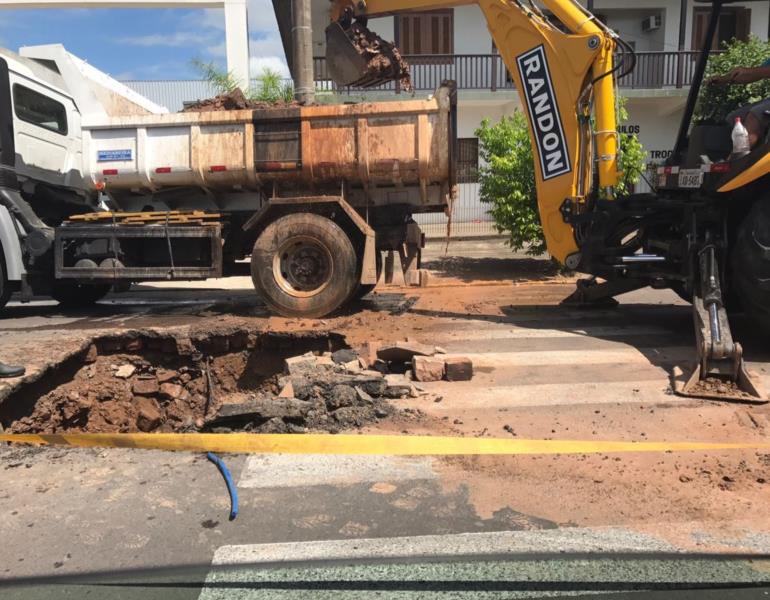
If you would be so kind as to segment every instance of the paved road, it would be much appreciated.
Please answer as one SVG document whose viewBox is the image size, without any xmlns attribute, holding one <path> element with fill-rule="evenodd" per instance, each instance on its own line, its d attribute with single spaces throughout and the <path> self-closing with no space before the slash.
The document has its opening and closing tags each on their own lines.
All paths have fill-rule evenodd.
<svg viewBox="0 0 770 600">
<path fill-rule="evenodd" d="M 538 566 L 526 561 L 512 567 L 488 562 L 494 557 L 547 552 L 641 553 L 720 552 L 767 553 L 770 548 L 770 512 L 765 505 L 770 462 L 755 454 L 663 456 L 654 459 L 562 457 L 461 462 L 430 458 L 267 456 L 226 456 L 238 483 L 242 511 L 234 522 L 227 521 L 228 500 L 222 480 L 213 465 L 199 455 L 150 451 L 11 448 L 0 449 L 0 516 L 3 544 L 0 548 L 0 579 L 52 576 L 60 579 L 35 591 L 55 597 L 83 595 L 84 590 L 66 577 L 124 572 L 117 580 L 141 583 L 138 587 L 99 586 L 98 597 L 142 595 L 218 598 L 235 591 L 242 597 L 300 597 L 319 579 L 335 582 L 320 588 L 325 595 L 356 597 L 371 590 L 403 597 L 421 597 L 438 589 L 462 596 L 475 590 L 446 582 L 476 580 L 489 597 L 518 597 L 564 589 L 552 582 L 574 579 L 576 564 L 552 560 Z M 482 279 L 477 287 L 443 285 L 418 292 L 391 289 L 361 304 L 361 314 L 346 314 L 323 325 L 360 338 L 362 329 L 396 339 L 407 333 L 474 359 L 477 370 L 473 383 L 427 385 L 442 401 L 406 400 L 425 414 L 408 432 L 577 439 L 765 439 L 769 423 L 764 410 L 676 399 L 669 390 L 668 369 L 687 360 L 692 339 L 688 308 L 668 293 L 645 291 L 626 296 L 618 310 L 583 313 L 554 306 L 570 287 L 557 282 L 513 286 Z M 93 311 L 66 314 L 50 303 L 11 307 L 11 319 L 0 320 L 0 352 L 23 357 L 34 347 L 49 357 L 82 343 L 89 333 L 128 328 L 196 327 L 236 315 L 251 327 L 274 327 L 248 288 L 229 280 L 227 289 L 214 290 L 153 288 L 112 297 Z M 666 583 L 710 580 L 739 582 L 767 576 L 766 563 L 720 562 L 716 565 L 678 565 L 674 571 L 639 558 L 622 563 L 578 563 L 586 580 L 606 581 L 603 588 L 584 584 L 582 591 L 628 591 L 629 582 L 654 580 Z M 736 332 L 746 346 L 751 365 L 770 389 L 770 370 L 763 340 L 738 319 Z M 373 566 L 366 561 L 373 556 L 410 561 L 411 567 Z M 420 560 L 438 554 L 463 564 L 426 567 Z M 530 579 L 550 583 L 537 587 L 498 585 L 490 582 Z M 392 585 L 412 578 L 436 582 L 436 588 Z M 305 571 L 262 569 L 297 562 Z M 467 555 L 482 556 L 483 562 L 463 563 Z M 402 304 L 409 308 L 402 314 L 388 309 Z M 336 561 L 318 568 L 321 558 Z M 346 570 L 339 563 L 360 563 Z"/>
</svg>

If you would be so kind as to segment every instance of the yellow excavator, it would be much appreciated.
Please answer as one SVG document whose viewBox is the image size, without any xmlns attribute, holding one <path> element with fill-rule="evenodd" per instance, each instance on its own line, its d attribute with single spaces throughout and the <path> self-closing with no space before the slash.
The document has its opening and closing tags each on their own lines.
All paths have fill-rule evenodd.
<svg viewBox="0 0 770 600">
<path fill-rule="evenodd" d="M 477 4 L 485 16 L 492 38 L 515 83 L 528 122 L 533 149 L 539 213 L 549 253 L 568 268 L 591 275 L 570 298 L 577 303 L 600 302 L 641 287 L 670 288 L 692 302 L 697 342 L 697 366 L 689 377 L 677 382 L 674 390 L 685 395 L 754 402 L 767 399 L 753 377 L 745 369 L 741 345 L 732 339 L 726 308 L 740 307 L 757 325 L 770 333 L 770 144 L 766 133 L 750 153 L 738 157 L 731 152 L 730 125 L 721 123 L 691 125 L 692 118 L 722 7 L 733 0 L 713 0 L 704 49 L 698 60 L 680 128 L 670 160 L 659 171 L 653 193 L 620 195 L 615 191 L 619 180 L 616 81 L 634 68 L 635 60 L 631 47 L 574 0 L 543 0 L 537 4 L 520 0 L 331 0 L 331 22 L 326 31 L 328 68 L 337 85 L 368 86 L 405 78 L 407 68 L 393 46 L 382 60 L 372 60 L 368 17 Z"/>
</svg>

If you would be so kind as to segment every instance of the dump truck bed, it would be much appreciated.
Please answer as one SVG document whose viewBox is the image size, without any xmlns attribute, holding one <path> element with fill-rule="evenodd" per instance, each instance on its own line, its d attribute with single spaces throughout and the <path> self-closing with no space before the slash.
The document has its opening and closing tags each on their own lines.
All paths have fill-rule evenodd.
<svg viewBox="0 0 770 600">
<path fill-rule="evenodd" d="M 430 99 L 335 105 L 297 106 L 235 111 L 196 112 L 101 119 L 83 124 L 84 178 L 92 189 L 104 189 L 119 197 L 121 192 L 149 191 L 178 186 L 200 186 L 211 189 L 250 189 L 287 184 L 309 188 L 323 184 L 336 185 L 344 181 L 347 186 L 364 190 L 389 188 L 394 202 L 404 201 L 403 189 L 416 188 L 421 210 L 443 210 L 451 196 L 455 150 L 453 89 L 442 85 Z"/>
</svg>

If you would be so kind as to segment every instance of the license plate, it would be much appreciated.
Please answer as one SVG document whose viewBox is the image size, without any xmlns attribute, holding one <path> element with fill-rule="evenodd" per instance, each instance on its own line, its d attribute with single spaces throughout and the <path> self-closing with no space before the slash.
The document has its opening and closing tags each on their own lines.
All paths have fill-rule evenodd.
<svg viewBox="0 0 770 600">
<path fill-rule="evenodd" d="M 678 187 L 683 188 L 698 188 L 702 185 L 703 179 L 703 172 L 699 169 L 680 169 L 678 177 Z"/>
</svg>

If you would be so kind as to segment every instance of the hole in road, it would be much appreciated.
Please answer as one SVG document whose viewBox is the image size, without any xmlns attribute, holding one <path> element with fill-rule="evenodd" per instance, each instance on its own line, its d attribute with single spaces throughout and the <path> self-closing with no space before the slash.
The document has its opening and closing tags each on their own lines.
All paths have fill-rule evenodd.
<svg viewBox="0 0 770 600">
<path fill-rule="evenodd" d="M 50 374 L 33 383 L 21 386 L 0 405 L 0 422 L 13 432 L 47 433 L 70 432 L 127 432 L 148 431 L 171 432 L 213 431 L 302 432 L 312 430 L 336 431 L 392 415 L 396 412 L 386 401 L 384 381 L 365 372 L 350 374 L 331 360 L 331 353 L 347 348 L 344 336 L 335 332 L 302 334 L 240 330 L 194 338 L 175 337 L 148 332 L 95 338 L 87 350 L 55 366 Z M 307 354 L 314 370 L 291 378 L 284 373 L 285 359 Z"/>
</svg>

